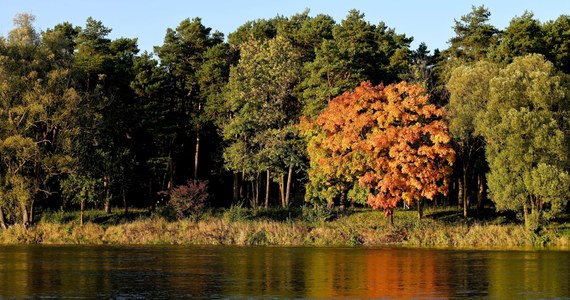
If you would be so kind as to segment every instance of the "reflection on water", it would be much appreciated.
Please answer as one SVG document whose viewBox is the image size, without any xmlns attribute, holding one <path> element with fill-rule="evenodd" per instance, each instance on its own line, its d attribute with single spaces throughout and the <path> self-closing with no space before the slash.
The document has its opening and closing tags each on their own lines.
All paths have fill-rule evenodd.
<svg viewBox="0 0 570 300">
<path fill-rule="evenodd" d="M 384 249 L 354 248 L 282 248 L 260 247 L 191 247 L 169 246 L 144 247 L 72 246 L 10 246 L 0 248 L 0 299 L 26 297 L 37 298 L 52 297 L 140 299 L 207 297 L 212 298 L 357 298 L 497 298 L 570 298 L 570 251 L 475 251 L 390 248 Z"/>
</svg>

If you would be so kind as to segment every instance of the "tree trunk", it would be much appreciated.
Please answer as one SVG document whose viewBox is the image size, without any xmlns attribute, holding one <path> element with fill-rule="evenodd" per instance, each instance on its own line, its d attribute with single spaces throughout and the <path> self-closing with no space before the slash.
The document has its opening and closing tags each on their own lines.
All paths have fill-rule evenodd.
<svg viewBox="0 0 570 300">
<path fill-rule="evenodd" d="M 198 176 L 199 156 L 200 136 L 200 128 L 199 124 L 196 124 L 196 143 L 195 150 L 194 169 L 194 175 L 193 179 L 196 181 L 198 180 Z M 198 103 L 198 112 L 201 113 L 202 106 L 201 103 Z"/>
<path fill-rule="evenodd" d="M 0 225 L 2 229 L 7 229 L 7 225 L 6 224 L 4 215 L 2 206 L 0 204 Z"/>
<path fill-rule="evenodd" d="M 234 173 L 233 180 L 233 204 L 237 204 L 237 203 L 239 200 L 240 193 L 239 180 L 239 175 L 238 173 Z"/>
<path fill-rule="evenodd" d="M 463 199 L 463 214 L 464 218 L 467 218 L 468 216 L 468 209 L 467 211 L 468 206 L 468 202 L 467 183 L 467 168 L 464 168 L 463 175 L 463 182 L 462 187 L 463 185 L 463 191 L 462 195 Z"/>
<path fill-rule="evenodd" d="M 247 198 L 243 196 L 245 196 L 244 185 L 246 185 L 245 177 L 245 173 L 243 172 L 242 171 L 241 178 L 241 183 L 239 187 L 239 198 L 242 199 Z M 247 186 L 246 187 L 247 189 Z"/>
<path fill-rule="evenodd" d="M 280 176 L 279 183 L 279 187 L 280 191 L 279 196 L 280 194 L 280 199 L 282 207 L 286 207 L 285 200 L 285 183 L 284 174 L 281 174 Z"/>
<path fill-rule="evenodd" d="M 485 188 L 484 178 L 484 174 L 479 173 L 481 174 L 478 174 L 477 203 L 477 214 L 480 215 L 482 214 Z"/>
<path fill-rule="evenodd" d="M 257 174 L 254 179 L 251 182 L 251 189 L 252 195 L 250 199 L 250 203 L 252 207 L 252 208 L 257 209 L 259 205 L 259 177 Z"/>
<path fill-rule="evenodd" d="M 28 211 L 27 206 L 25 203 L 21 203 L 21 205 L 22 223 L 26 229 L 29 225 L 29 215 Z"/>
<path fill-rule="evenodd" d="M 84 224 L 84 218 L 85 204 L 85 200 L 83 199 L 80 204 L 80 225 L 83 226 Z"/>
<path fill-rule="evenodd" d="M 109 176 L 104 176 L 103 182 L 104 192 L 105 193 L 104 208 L 105 213 L 110 214 L 111 212 L 111 202 L 110 204 L 111 198 L 110 184 L 110 180 Z"/>
<path fill-rule="evenodd" d="M 194 169 L 194 179 L 195 181 L 198 180 L 198 174 L 199 156 L 200 137 L 199 131 L 197 129 L 196 136 L 196 145 L 195 150 Z"/>
<path fill-rule="evenodd" d="M 266 175 L 266 181 L 265 206 L 266 210 L 269 206 L 269 202 L 270 188 L 270 172 L 271 171 L 267 170 Z"/>
<path fill-rule="evenodd" d="M 530 228 L 530 222 L 528 214 L 528 208 L 526 203 L 523 203 L 523 213 L 525 225 L 525 227 L 528 231 Z"/>
<path fill-rule="evenodd" d="M 254 199 L 255 203 L 255 207 L 257 208 L 259 207 L 259 203 L 260 185 L 260 176 L 261 175 L 257 174 L 255 180 L 254 178 L 255 183 L 255 187 L 254 185 L 255 191 L 254 190 L 255 195 Z"/>
<path fill-rule="evenodd" d="M 423 216 L 423 201 L 422 199 L 418 199 L 417 202 L 418 219 L 418 220 L 422 220 Z"/>
<path fill-rule="evenodd" d="M 458 177 L 457 182 L 458 186 L 457 197 L 457 207 L 458 209 L 462 208 L 463 204 L 463 198 L 464 188 L 462 179 L 459 179 Z"/>
<path fill-rule="evenodd" d="M 127 199 L 125 189 L 123 186 L 122 190 L 122 194 L 124 209 L 124 213 L 125 215 L 128 214 L 128 210 Z"/>
<path fill-rule="evenodd" d="M 30 205 L 29 214 L 29 223 L 30 225 L 34 223 L 34 206 L 35 202 L 32 198 Z"/>
<path fill-rule="evenodd" d="M 110 214 L 112 212 L 111 210 L 110 195 L 106 195 L 105 197 L 104 208 L 105 213 Z"/>
<path fill-rule="evenodd" d="M 389 223 L 391 227 L 394 227 L 394 209 L 390 209 L 389 219 Z"/>
<path fill-rule="evenodd" d="M 248 193 L 248 198 L 250 203 L 250 206 L 255 209 L 256 208 L 255 195 L 255 184 L 253 179 L 250 183 L 251 183 L 251 186 L 249 188 L 251 189 L 251 195 L 249 195 L 250 193 Z"/>
<path fill-rule="evenodd" d="M 287 186 L 285 198 L 285 207 L 288 207 L 290 202 L 291 183 L 292 177 L 293 166 L 291 164 L 289 167 L 287 181 Z"/>
</svg>

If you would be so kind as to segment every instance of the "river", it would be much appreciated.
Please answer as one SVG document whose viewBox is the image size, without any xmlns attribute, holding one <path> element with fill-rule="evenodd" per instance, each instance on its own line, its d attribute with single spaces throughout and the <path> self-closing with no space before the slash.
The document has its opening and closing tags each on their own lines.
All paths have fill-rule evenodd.
<svg viewBox="0 0 570 300">
<path fill-rule="evenodd" d="M 421 298 L 430 299 L 469 298 L 507 299 L 512 298 L 570 298 L 570 251 L 548 251 L 518 250 L 511 251 L 418 249 L 398 248 L 316 248 L 262 247 L 196 247 L 174 246 L 0 246 L 0 299 L 31 298 L 169 299 L 206 298 L 307 298 L 311 299 L 334 298 L 384 298 L 388 299 Z"/>
</svg>

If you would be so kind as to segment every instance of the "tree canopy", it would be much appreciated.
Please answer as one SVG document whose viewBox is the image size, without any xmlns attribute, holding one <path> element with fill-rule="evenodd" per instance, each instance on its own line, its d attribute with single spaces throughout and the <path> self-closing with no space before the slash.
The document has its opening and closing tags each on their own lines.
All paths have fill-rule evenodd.
<svg viewBox="0 0 570 300">
<path fill-rule="evenodd" d="M 398 203 L 404 201 L 409 204 L 415 203 L 420 208 L 424 199 L 433 200 L 437 194 L 447 194 L 447 183 L 455 153 L 450 144 L 450 138 L 447 127 L 443 119 L 443 110 L 428 102 L 428 96 L 420 86 L 403 83 L 374 87 L 369 83 L 363 83 L 351 93 L 346 93 L 332 100 L 326 110 L 313 121 L 303 125 L 309 137 L 309 145 L 308 152 L 311 165 L 308 190 L 313 197 L 323 198 L 330 202 L 333 197 L 343 197 L 350 190 L 354 194 L 363 187 L 367 190 L 367 203 L 374 208 L 383 208 L 387 216 L 391 216 Z"/>
</svg>

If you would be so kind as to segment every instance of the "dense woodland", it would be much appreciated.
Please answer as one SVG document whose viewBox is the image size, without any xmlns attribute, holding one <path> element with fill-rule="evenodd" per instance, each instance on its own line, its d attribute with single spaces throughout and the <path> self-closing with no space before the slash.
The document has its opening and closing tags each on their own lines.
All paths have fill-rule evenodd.
<svg viewBox="0 0 570 300">
<path fill-rule="evenodd" d="M 240 205 L 253 207 L 324 206 L 369 206 L 382 209 L 391 217 L 395 208 L 405 205 L 417 207 L 420 218 L 422 205 L 463 206 L 465 216 L 482 213 L 483 206 L 516 213 L 531 228 L 567 209 L 570 195 L 569 158 L 570 16 L 563 15 L 555 20 L 541 22 L 528 12 L 512 19 L 508 27 L 500 30 L 489 23 L 490 12 L 484 7 L 476 7 L 450 24 L 455 32 L 448 49 L 432 51 L 423 43 L 411 50 L 412 39 L 383 23 L 370 24 L 362 13 L 352 9 L 340 23 L 325 15 L 309 16 L 309 12 L 247 22 L 226 37 L 202 23 L 200 18 L 182 20 L 178 27 L 166 30 L 163 44 L 154 48 L 154 53 L 139 52 L 136 38 L 108 39 L 112 29 L 91 17 L 81 26 L 65 22 L 39 33 L 34 27 L 34 16 L 22 13 L 14 18 L 14 27 L 0 42 L 0 225 L 32 224 L 39 212 L 47 210 L 122 209 L 133 207 L 152 209 L 163 201 L 186 202 L 186 212 L 206 206 L 218 207 Z"/>
</svg>

